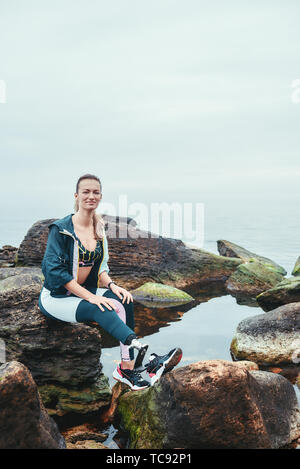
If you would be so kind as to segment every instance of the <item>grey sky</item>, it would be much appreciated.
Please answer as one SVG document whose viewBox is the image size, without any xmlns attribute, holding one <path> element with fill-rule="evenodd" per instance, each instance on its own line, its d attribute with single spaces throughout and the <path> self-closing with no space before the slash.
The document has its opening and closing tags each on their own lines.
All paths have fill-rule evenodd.
<svg viewBox="0 0 300 469">
<path fill-rule="evenodd" d="M 76 178 L 86 172 L 96 173 L 103 182 L 104 201 L 115 202 L 119 194 L 127 194 L 132 201 L 196 201 L 239 194 L 260 198 L 281 191 L 286 198 L 296 196 L 296 185 L 299 180 L 299 131 L 300 105 L 291 101 L 291 82 L 300 77 L 300 59 L 299 0 L 255 0 L 213 0 L 209 2 L 200 0 L 158 0 L 68 1 L 13 0 L 0 3 L 0 78 L 6 81 L 8 102 L 0 104 L 1 200 L 3 215 L 30 209 L 35 217 L 62 216 L 70 211 Z"/>
</svg>

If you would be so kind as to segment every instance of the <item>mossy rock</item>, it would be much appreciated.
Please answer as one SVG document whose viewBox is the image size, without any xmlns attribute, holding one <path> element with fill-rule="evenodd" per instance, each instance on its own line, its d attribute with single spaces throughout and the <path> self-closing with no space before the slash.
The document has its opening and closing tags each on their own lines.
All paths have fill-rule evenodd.
<svg viewBox="0 0 300 469">
<path fill-rule="evenodd" d="M 149 282 L 130 292 L 135 300 L 147 306 L 154 306 L 167 307 L 184 304 L 194 301 L 194 298 L 185 292 L 181 290 L 171 286 L 159 283 Z"/>
<path fill-rule="evenodd" d="M 218 240 L 217 243 L 218 250 L 221 255 L 231 257 L 235 257 L 240 259 L 244 262 L 249 262 L 258 261 L 272 269 L 273 271 L 278 273 L 282 275 L 286 275 L 287 273 L 285 269 L 272 260 L 270 259 L 252 252 L 232 242 L 225 240 Z"/>
<path fill-rule="evenodd" d="M 265 311 L 269 311 L 283 305 L 296 302 L 300 302 L 300 277 L 291 277 L 283 280 L 275 286 L 259 294 L 256 298 L 256 300 L 260 307 Z"/>
<path fill-rule="evenodd" d="M 122 423 L 124 427 L 130 434 L 130 448 L 141 449 L 160 449 L 164 447 L 163 441 L 166 434 L 166 430 L 160 418 L 160 410 L 156 402 L 156 396 L 160 389 L 160 385 L 158 385 L 136 392 L 127 392 L 120 396 L 118 407 L 118 411 L 122 419 Z"/>
<path fill-rule="evenodd" d="M 111 391 L 108 378 L 105 375 L 101 374 L 96 382 L 90 385 L 72 388 L 53 383 L 42 385 L 38 387 L 42 400 L 49 414 L 52 415 L 62 416 L 70 413 L 83 414 L 91 413 L 109 405 L 111 400 Z"/>
<path fill-rule="evenodd" d="M 258 260 L 253 258 L 237 267 L 235 271 L 226 282 L 226 288 L 228 292 L 234 296 L 244 294 L 247 296 L 255 297 L 260 293 L 279 284 L 283 279 L 283 275 L 279 273 L 272 265 L 268 265 Z"/>
<path fill-rule="evenodd" d="M 294 268 L 292 272 L 292 275 L 296 276 L 300 276 L 300 256 L 299 256 L 295 264 Z"/>
</svg>

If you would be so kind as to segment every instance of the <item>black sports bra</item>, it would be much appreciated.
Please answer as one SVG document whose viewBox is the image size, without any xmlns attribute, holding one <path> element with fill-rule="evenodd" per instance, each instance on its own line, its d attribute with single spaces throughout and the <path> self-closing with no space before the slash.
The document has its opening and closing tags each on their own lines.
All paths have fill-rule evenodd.
<svg viewBox="0 0 300 469">
<path fill-rule="evenodd" d="M 79 266 L 82 267 L 88 267 L 93 266 L 95 261 L 98 260 L 102 253 L 102 246 L 100 240 L 97 240 L 97 242 L 96 247 L 94 251 L 90 251 L 85 248 L 78 237 L 77 237 L 75 233 L 75 237 L 78 243 L 79 249 Z"/>
</svg>

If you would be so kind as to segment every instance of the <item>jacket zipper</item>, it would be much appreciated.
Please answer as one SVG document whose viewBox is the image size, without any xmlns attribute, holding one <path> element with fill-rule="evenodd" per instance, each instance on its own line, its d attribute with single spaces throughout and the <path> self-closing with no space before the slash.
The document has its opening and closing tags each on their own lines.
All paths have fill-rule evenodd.
<svg viewBox="0 0 300 469">
<path fill-rule="evenodd" d="M 70 232 L 65 229 L 63 231 L 59 231 L 59 233 L 72 237 L 73 240 L 75 245 L 73 248 L 74 250 L 77 245 L 77 258 L 76 275 L 76 281 L 78 281 L 79 265 L 79 245 L 75 237 Z M 72 269 L 74 273 L 73 263 L 74 265 L 74 255 L 73 257 L 72 264 Z"/>
<path fill-rule="evenodd" d="M 100 271 L 104 258 L 104 240 L 102 237 L 102 260 L 99 267 L 98 272 L 97 288 L 101 288 L 99 287 L 100 275 Z"/>
</svg>

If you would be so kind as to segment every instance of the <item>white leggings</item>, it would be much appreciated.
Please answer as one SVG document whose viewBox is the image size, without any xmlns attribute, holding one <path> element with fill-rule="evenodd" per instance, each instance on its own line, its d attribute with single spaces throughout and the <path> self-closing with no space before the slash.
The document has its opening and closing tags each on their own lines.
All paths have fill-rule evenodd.
<svg viewBox="0 0 300 469">
<path fill-rule="evenodd" d="M 53 318 L 72 323 L 84 322 L 84 320 L 77 321 L 76 314 L 82 306 L 92 311 L 93 315 L 86 318 L 87 321 L 94 320 L 98 322 L 102 326 L 101 320 L 106 316 L 109 323 L 115 323 L 120 334 L 119 338 L 120 342 L 121 360 L 124 361 L 130 361 L 129 346 L 124 344 L 120 339 L 124 337 L 123 341 L 129 334 L 133 332 L 126 324 L 126 311 L 120 299 L 118 300 L 114 298 L 108 297 L 114 304 L 114 311 L 111 311 L 103 305 L 106 314 L 103 315 L 103 313 L 97 305 L 93 305 L 79 297 L 73 295 L 61 297 L 55 297 L 51 296 L 50 291 L 43 286 L 39 300 L 39 305 L 40 309 L 44 314 Z M 110 291 L 107 289 L 97 288 L 95 295 L 104 296 L 104 293 Z M 115 315 L 115 313 L 122 322 L 119 321 Z"/>
</svg>

